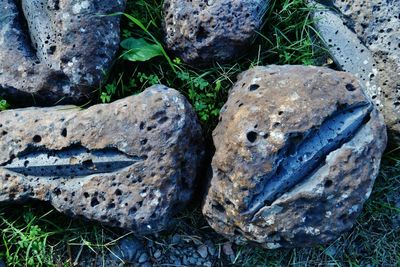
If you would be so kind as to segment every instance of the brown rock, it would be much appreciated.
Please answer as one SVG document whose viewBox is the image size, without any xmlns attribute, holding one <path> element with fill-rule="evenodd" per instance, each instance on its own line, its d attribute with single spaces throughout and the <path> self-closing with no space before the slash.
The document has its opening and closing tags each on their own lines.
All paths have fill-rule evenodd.
<svg viewBox="0 0 400 267">
<path fill-rule="evenodd" d="M 265 12 L 269 5 L 269 1 L 261 0 L 207 0 L 209 1 L 197 0 L 190 1 L 184 0 L 166 0 L 164 3 L 164 25 L 166 37 L 166 43 L 168 48 L 173 51 L 186 62 L 194 64 L 210 64 L 213 60 L 220 61 L 225 61 L 230 60 L 238 56 L 241 51 L 249 45 L 257 30 L 261 27 Z"/>
<path fill-rule="evenodd" d="M 228 101 L 222 109 L 221 120 L 213 134 L 216 152 L 212 162 L 213 176 L 207 197 L 203 209 L 203 213 L 212 227 L 218 232 L 237 242 L 254 241 L 268 248 L 312 246 L 330 241 L 351 228 L 365 201 L 370 195 L 379 167 L 381 157 L 386 145 L 386 130 L 381 116 L 362 91 L 356 77 L 349 74 L 324 68 L 295 66 L 272 66 L 268 67 L 257 67 L 242 74 L 230 94 Z"/>
<path fill-rule="evenodd" d="M 110 225 L 133 230 L 140 234 L 162 230 L 172 221 L 171 216 L 184 207 L 191 197 L 198 166 L 203 157 L 202 132 L 192 108 L 182 95 L 176 91 L 162 86 L 153 86 L 137 96 L 132 96 L 107 105 L 98 105 L 82 110 L 74 106 L 61 106 L 50 108 L 31 108 L 5 111 L 0 113 L 0 202 L 25 201 L 32 199 L 48 201 L 58 210 L 74 216 L 81 216 Z"/>
</svg>

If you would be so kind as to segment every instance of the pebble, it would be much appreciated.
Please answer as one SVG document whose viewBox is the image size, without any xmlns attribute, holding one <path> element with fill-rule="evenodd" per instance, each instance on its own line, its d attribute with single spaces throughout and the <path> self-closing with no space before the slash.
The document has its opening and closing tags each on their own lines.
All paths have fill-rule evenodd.
<svg viewBox="0 0 400 267">
<path fill-rule="evenodd" d="M 206 243 L 208 249 L 208 253 L 212 256 L 214 256 L 216 253 L 216 249 L 213 243 L 212 242 L 208 240 L 208 241 L 205 242 L 205 245 Z"/>
<path fill-rule="evenodd" d="M 197 251 L 200 255 L 202 258 L 206 258 L 208 254 L 207 247 L 206 245 L 201 245 L 198 249 Z"/>
<path fill-rule="evenodd" d="M 148 256 L 147 253 L 142 253 L 138 261 L 140 263 L 144 263 L 148 260 Z"/>
<path fill-rule="evenodd" d="M 225 255 L 229 256 L 234 255 L 234 252 L 232 248 L 232 245 L 229 241 L 227 244 L 226 242 L 223 246 L 223 251 Z"/>
<path fill-rule="evenodd" d="M 162 251 L 158 250 L 152 255 L 157 259 L 161 257 L 161 252 Z"/>
<path fill-rule="evenodd" d="M 175 234 L 172 238 L 171 243 L 174 244 L 179 244 L 181 240 L 181 236 L 177 234 Z"/>
</svg>

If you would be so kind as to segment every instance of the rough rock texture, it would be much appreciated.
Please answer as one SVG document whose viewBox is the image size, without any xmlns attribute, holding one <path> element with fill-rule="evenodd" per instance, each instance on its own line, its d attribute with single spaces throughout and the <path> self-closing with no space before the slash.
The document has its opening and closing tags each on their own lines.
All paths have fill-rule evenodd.
<svg viewBox="0 0 400 267">
<path fill-rule="evenodd" d="M 209 63 L 214 60 L 219 61 L 227 61 L 237 56 L 243 48 L 249 45 L 255 33 L 262 25 L 263 17 L 268 6 L 269 1 L 263 0 L 207 0 L 209 1 L 197 0 L 190 1 L 184 0 L 165 0 L 164 5 L 165 20 L 164 23 L 167 47 L 173 51 L 186 62 L 194 64 L 199 64 Z"/>
<path fill-rule="evenodd" d="M 5 111 L 0 113 L 0 202 L 23 201 L 34 199 L 48 201 L 58 210 L 74 216 L 82 216 L 114 226 L 130 229 L 140 234 L 159 231 L 171 223 L 171 216 L 190 200 L 197 168 L 203 157 L 202 132 L 195 115 L 186 99 L 176 91 L 162 86 L 154 86 L 139 95 L 126 98 L 108 105 L 97 105 L 83 111 L 74 106 L 61 106 L 50 108 L 31 108 Z"/>
<path fill-rule="evenodd" d="M 203 213 L 212 227 L 218 232 L 238 242 L 255 241 L 268 248 L 308 246 L 327 242 L 336 238 L 343 232 L 351 228 L 365 201 L 370 195 L 379 167 L 381 157 L 386 145 L 386 129 L 381 116 L 364 94 L 357 80 L 353 75 L 324 68 L 295 66 L 271 66 L 255 68 L 243 73 L 231 92 L 228 101 L 222 111 L 221 120 L 213 134 L 216 153 L 212 161 L 213 175 L 210 188 L 203 209 Z"/>
<path fill-rule="evenodd" d="M 104 14 L 110 14 L 124 9 L 125 0 L 95 0 L 87 1 L 73 0 L 69 1 L 63 0 L 0 0 L 0 96 L 16 100 L 20 103 L 23 99 L 27 102 L 45 105 L 57 103 L 77 103 L 87 99 L 98 87 L 111 65 L 119 46 L 119 16 L 100 16 Z"/>
<path fill-rule="evenodd" d="M 317 29 L 329 48 L 331 54 L 340 68 L 357 76 L 368 94 L 382 111 L 391 137 L 397 145 L 400 144 L 400 28 L 400 1 L 356 0 L 329 0 L 321 2 L 327 6 L 319 5 L 315 14 Z"/>
</svg>

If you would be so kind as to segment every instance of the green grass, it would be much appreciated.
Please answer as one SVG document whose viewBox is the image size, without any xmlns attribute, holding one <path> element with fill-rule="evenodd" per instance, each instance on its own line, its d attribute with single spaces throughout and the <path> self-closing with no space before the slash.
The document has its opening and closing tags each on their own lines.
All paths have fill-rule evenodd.
<svg viewBox="0 0 400 267">
<path fill-rule="evenodd" d="M 267 20 L 264 27 L 259 33 L 248 53 L 235 63 L 227 64 L 215 64 L 207 68 L 196 68 L 188 66 L 179 59 L 170 54 L 166 54 L 162 44 L 163 35 L 162 28 L 162 1 L 156 0 L 129 1 L 126 12 L 129 17 L 124 19 L 122 34 L 123 39 L 133 38 L 137 39 L 143 38 L 150 44 L 161 46 L 162 55 L 146 62 L 130 62 L 123 59 L 125 54 L 130 52 L 124 49 L 108 81 L 110 91 L 105 87 L 100 94 L 100 100 L 105 102 L 141 91 L 153 84 L 161 83 L 180 91 L 189 99 L 208 133 L 215 127 L 220 109 L 225 102 L 229 90 L 235 81 L 238 74 L 252 66 L 271 64 L 304 64 L 309 65 L 315 63 L 316 53 L 321 51 L 314 37 L 315 36 L 310 15 L 310 8 L 305 7 L 304 0 L 271 1 L 272 8 L 266 16 Z"/>
<path fill-rule="evenodd" d="M 312 27 L 311 10 L 305 6 L 304 0 L 279 0 L 271 1 L 272 7 L 266 16 L 266 22 L 246 55 L 239 60 L 229 64 L 214 63 L 211 67 L 201 69 L 188 66 L 179 59 L 165 51 L 162 41 L 163 35 L 161 26 L 162 14 L 162 0 L 129 0 L 122 26 L 122 40 L 130 38 L 143 39 L 154 48 L 153 54 L 159 55 L 144 62 L 126 60 L 129 51 L 123 48 L 105 84 L 99 91 L 97 101 L 106 103 L 142 91 L 150 85 L 161 83 L 176 89 L 183 93 L 193 105 L 203 125 L 208 139 L 217 122 L 220 109 L 226 100 L 228 92 L 235 81 L 238 74 L 252 66 L 272 64 L 323 64 L 323 49 L 319 47 L 317 36 Z M 238 266 L 302 266 L 306 265 L 337 266 L 365 266 L 368 262 L 373 266 L 398 266 L 400 259 L 399 226 L 392 223 L 400 214 L 394 203 L 398 201 L 400 189 L 400 152 L 387 153 L 383 162 L 382 169 L 371 197 L 352 231 L 347 233 L 331 244 L 310 249 L 286 249 L 270 251 L 254 247 L 244 246 L 235 248 L 236 255 L 234 263 Z M 71 219 L 55 211 L 49 206 L 39 203 L 27 205 L 5 206 L 0 209 L 0 258 L 10 266 L 69 266 L 79 263 L 84 253 L 89 253 L 96 258 L 102 258 L 120 238 L 130 234 L 117 229 L 112 229 L 96 223 L 89 223 L 76 219 Z M 165 250 L 169 247 L 168 238 L 175 233 L 205 241 L 210 239 L 217 240 L 220 247 L 226 241 L 212 231 L 202 217 L 199 206 L 195 206 L 190 208 L 180 216 L 179 224 L 168 233 L 163 233 L 156 237 L 148 236 L 145 240 L 155 239 L 160 243 L 165 243 Z M 216 266 L 227 266 L 233 264 L 222 257 Z M 8 107 L 7 103 L 0 98 L 0 111 Z"/>
</svg>

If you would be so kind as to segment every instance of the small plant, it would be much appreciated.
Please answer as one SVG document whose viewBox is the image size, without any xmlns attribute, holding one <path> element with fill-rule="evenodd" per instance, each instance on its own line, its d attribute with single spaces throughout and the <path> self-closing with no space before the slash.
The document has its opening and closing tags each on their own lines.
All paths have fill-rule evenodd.
<svg viewBox="0 0 400 267">
<path fill-rule="evenodd" d="M 0 235 L 3 242 L 4 251 L 0 256 L 6 260 L 8 266 L 51 266 L 53 261 L 52 256 L 52 252 L 47 243 L 47 238 L 54 233 L 46 231 L 39 226 L 37 217 L 31 211 L 27 211 L 17 220 L 12 222 L 6 219 L 2 215 L 0 222 L 0 226 L 2 230 Z"/>
<path fill-rule="evenodd" d="M 116 84 L 114 83 L 110 83 L 112 84 L 107 84 L 105 87 L 105 91 L 102 92 L 100 98 L 102 102 L 103 103 L 107 103 L 111 102 L 112 97 L 115 95 L 117 88 Z"/>
<path fill-rule="evenodd" d="M 9 109 L 9 106 L 6 100 L 5 100 L 1 98 L 0 99 L 0 111 L 3 111 L 7 109 L 8 107 Z"/>
</svg>

